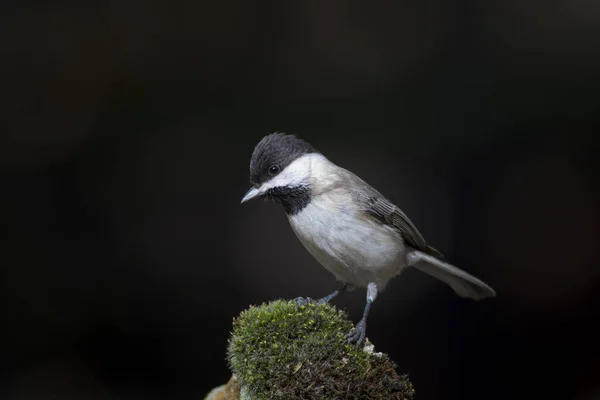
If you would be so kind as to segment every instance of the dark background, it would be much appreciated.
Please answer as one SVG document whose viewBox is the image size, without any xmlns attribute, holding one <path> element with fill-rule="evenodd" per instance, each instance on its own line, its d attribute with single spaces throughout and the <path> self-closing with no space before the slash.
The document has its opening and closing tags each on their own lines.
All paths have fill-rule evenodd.
<svg viewBox="0 0 600 400">
<path fill-rule="evenodd" d="M 248 187 L 248 162 L 254 146 L 263 135 L 275 131 L 291 132 L 311 142 L 331 159 L 367 180 L 405 210 L 429 241 L 454 264 L 478 276 L 496 289 L 498 298 L 481 302 L 464 301 L 436 280 L 413 270 L 394 280 L 378 298 L 371 314 L 368 335 L 379 351 L 387 352 L 412 379 L 419 399 L 600 399 L 599 303 L 600 275 L 599 147 L 594 144 L 600 108 L 600 5 L 595 1 L 451 0 L 356 2 L 137 1 L 40 3 L 7 1 L 0 7 L 0 397 L 4 399 L 200 399 L 212 388 L 230 379 L 224 355 L 232 318 L 247 306 L 276 298 L 320 297 L 338 285 L 297 242 L 279 206 L 262 202 L 238 204 Z M 362 311 L 365 294 L 361 289 L 334 301 L 357 321 Z"/>
</svg>

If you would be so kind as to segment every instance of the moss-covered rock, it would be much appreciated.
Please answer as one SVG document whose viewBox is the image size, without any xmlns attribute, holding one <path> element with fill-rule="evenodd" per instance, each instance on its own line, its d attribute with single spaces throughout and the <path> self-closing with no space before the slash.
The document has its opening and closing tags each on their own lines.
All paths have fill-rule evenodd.
<svg viewBox="0 0 600 400">
<path fill-rule="evenodd" d="M 204 399 L 205 400 L 241 400 L 240 394 L 241 388 L 239 381 L 235 375 L 232 375 L 228 383 L 215 388 L 210 391 Z"/>
<path fill-rule="evenodd" d="M 398 375 L 394 364 L 385 354 L 373 352 L 370 345 L 361 348 L 345 343 L 346 336 L 354 326 L 345 313 L 328 304 L 312 304 L 297 306 L 295 302 L 278 300 L 259 306 L 253 306 L 243 312 L 234 321 L 233 331 L 228 346 L 228 360 L 231 370 L 239 379 L 243 388 L 253 400 L 300 399 L 360 399 L 411 400 L 415 394 L 407 375 Z"/>
</svg>

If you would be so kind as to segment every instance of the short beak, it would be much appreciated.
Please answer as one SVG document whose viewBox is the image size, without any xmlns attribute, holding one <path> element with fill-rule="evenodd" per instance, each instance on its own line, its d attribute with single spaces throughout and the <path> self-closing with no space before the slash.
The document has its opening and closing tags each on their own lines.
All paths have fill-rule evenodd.
<svg viewBox="0 0 600 400">
<path fill-rule="evenodd" d="M 243 203 L 248 201 L 260 195 L 261 193 L 259 189 L 253 187 L 248 190 L 248 191 L 244 196 L 241 201 L 241 203 Z"/>
</svg>

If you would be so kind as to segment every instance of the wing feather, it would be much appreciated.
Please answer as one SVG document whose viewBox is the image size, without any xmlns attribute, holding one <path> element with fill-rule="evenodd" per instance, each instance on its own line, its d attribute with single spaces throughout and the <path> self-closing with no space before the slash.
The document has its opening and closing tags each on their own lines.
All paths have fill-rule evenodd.
<svg viewBox="0 0 600 400">
<path fill-rule="evenodd" d="M 345 170 L 347 172 L 353 199 L 362 209 L 368 215 L 382 223 L 395 229 L 409 245 L 428 254 L 438 257 L 443 257 L 439 251 L 428 245 L 422 235 L 406 214 L 375 189 L 369 185 L 360 178 L 349 171 Z"/>
</svg>

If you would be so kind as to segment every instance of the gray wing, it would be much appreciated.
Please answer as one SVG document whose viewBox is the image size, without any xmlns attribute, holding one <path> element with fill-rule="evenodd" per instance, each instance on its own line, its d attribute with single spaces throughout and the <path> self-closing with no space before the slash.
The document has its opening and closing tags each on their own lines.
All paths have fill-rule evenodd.
<svg viewBox="0 0 600 400">
<path fill-rule="evenodd" d="M 347 179 L 350 181 L 348 186 L 352 194 L 353 200 L 362 208 L 364 212 L 382 223 L 395 229 L 409 245 L 428 254 L 438 257 L 443 257 L 440 252 L 427 244 L 423 236 L 402 210 L 401 210 L 375 189 L 369 185 L 356 175 L 346 170 L 347 174 Z"/>
</svg>

